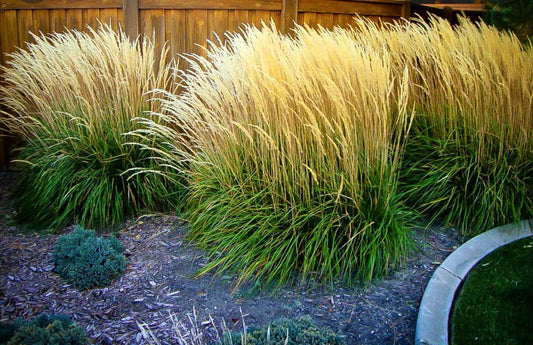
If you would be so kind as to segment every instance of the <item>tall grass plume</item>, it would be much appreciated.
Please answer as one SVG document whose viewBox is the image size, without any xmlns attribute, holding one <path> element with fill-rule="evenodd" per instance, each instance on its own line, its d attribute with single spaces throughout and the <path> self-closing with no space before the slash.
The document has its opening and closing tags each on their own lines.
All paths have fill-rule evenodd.
<svg viewBox="0 0 533 345">
<path fill-rule="evenodd" d="M 212 260 L 201 272 L 232 270 L 237 272 L 237 285 L 256 279 L 275 285 L 297 281 L 332 281 L 338 278 L 351 282 L 370 279 L 384 274 L 404 257 L 410 245 L 408 222 L 410 217 L 402 205 L 397 190 L 397 173 L 403 145 L 412 116 L 407 104 L 407 71 L 403 69 L 395 76 L 391 70 L 391 58 L 355 42 L 346 31 L 330 31 L 298 28 L 295 39 L 279 35 L 275 28 L 265 26 L 261 29 L 248 28 L 241 34 L 229 35 L 226 44 L 209 50 L 206 58 L 193 57 L 191 70 L 182 76 L 187 90 L 180 96 L 169 95 L 163 100 L 164 118 L 173 126 L 179 127 L 181 132 L 172 134 L 168 127 L 153 125 L 151 130 L 170 140 L 174 140 L 178 156 L 187 157 L 189 190 L 186 216 L 190 224 L 189 238 L 208 252 Z"/>
<path fill-rule="evenodd" d="M 71 222 L 77 222 L 87 227 L 99 228 L 118 225 L 125 217 L 145 209 L 160 209 L 172 207 L 181 193 L 179 184 L 175 183 L 176 175 L 172 171 L 161 177 L 165 170 L 144 146 L 157 147 L 162 144 L 150 139 L 123 135 L 140 127 L 134 119 L 146 117 L 145 112 L 156 109 L 157 104 L 149 100 L 148 92 L 154 89 L 172 89 L 173 85 L 170 69 L 165 64 L 167 49 L 160 53 L 156 52 L 155 46 L 148 38 L 131 42 L 122 31 L 115 32 L 109 27 L 103 26 L 88 33 L 75 31 L 33 37 L 35 42 L 11 55 L 7 67 L 3 68 L 5 83 L 0 89 L 0 94 L 7 109 L 4 119 L 9 130 L 23 139 L 25 145 L 19 150 L 17 159 L 20 177 L 14 193 L 14 203 L 19 220 L 36 226 L 57 229 Z M 161 174 L 133 174 L 126 171 L 158 170 Z"/>
</svg>

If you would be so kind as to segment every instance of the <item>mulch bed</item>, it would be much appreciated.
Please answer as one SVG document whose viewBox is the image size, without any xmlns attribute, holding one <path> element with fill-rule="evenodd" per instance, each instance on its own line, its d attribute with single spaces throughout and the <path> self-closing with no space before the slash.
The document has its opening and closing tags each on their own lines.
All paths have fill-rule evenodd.
<svg viewBox="0 0 533 345">
<path fill-rule="evenodd" d="M 211 319 L 218 326 L 224 321 L 229 328 L 242 331 L 242 319 L 248 325 L 264 325 L 277 318 L 310 315 L 318 326 L 326 326 L 345 337 L 347 344 L 384 345 L 413 344 L 418 308 L 425 287 L 434 270 L 450 252 L 462 242 L 459 235 L 455 230 L 436 227 L 428 229 L 412 229 L 418 248 L 402 266 L 388 277 L 364 287 L 349 287 L 339 283 L 332 287 L 319 287 L 310 291 L 302 288 L 283 288 L 275 293 L 256 291 L 232 291 L 232 276 L 209 275 L 194 279 L 194 273 L 207 262 L 207 258 L 185 240 L 186 222 L 173 215 L 147 215 L 125 222 L 118 236 L 124 245 L 128 263 L 124 276 L 107 287 L 80 292 L 63 282 L 53 271 L 51 256 L 57 235 L 31 233 L 11 223 L 14 211 L 10 207 L 9 195 L 16 178 L 16 172 L 0 172 L 0 280 L 0 322 L 10 322 L 19 317 L 32 318 L 41 313 L 67 314 L 83 327 L 94 342 L 102 344 L 145 344 L 153 342 L 143 329 L 150 329 L 162 344 L 178 344 L 174 324 L 176 320 L 187 323 L 188 315 L 195 310 L 199 327 L 208 335 L 215 335 L 215 329 Z M 74 230 L 72 226 L 64 229 L 64 233 Z"/>
</svg>

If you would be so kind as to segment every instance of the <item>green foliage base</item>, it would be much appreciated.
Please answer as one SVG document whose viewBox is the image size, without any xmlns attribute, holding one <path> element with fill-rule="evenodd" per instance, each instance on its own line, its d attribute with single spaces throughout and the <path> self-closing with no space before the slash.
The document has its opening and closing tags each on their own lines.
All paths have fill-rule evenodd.
<svg viewBox="0 0 533 345">
<path fill-rule="evenodd" d="M 259 279 L 267 287 L 278 287 L 284 283 L 307 282 L 332 282 L 336 279 L 342 279 L 348 283 L 367 281 L 385 274 L 403 258 L 410 249 L 411 241 L 409 223 L 414 217 L 401 206 L 391 180 L 375 180 L 368 174 L 360 198 L 355 200 L 344 193 L 352 188 L 345 183 L 339 192 L 339 183 L 330 185 L 325 180 L 323 187 L 315 186 L 311 204 L 299 198 L 300 191 L 296 185 L 292 198 L 284 203 L 275 201 L 278 197 L 275 186 L 259 177 L 259 172 L 250 172 L 242 175 L 250 177 L 234 181 L 228 186 L 227 179 L 231 176 L 224 165 L 204 164 L 194 168 L 196 179 L 192 182 L 186 216 L 190 223 L 188 238 L 209 254 L 212 260 L 201 270 L 200 274 L 213 270 L 219 272 L 227 270 L 237 273 L 236 285 Z"/>
<path fill-rule="evenodd" d="M 4 332 L 0 335 L 0 345 L 84 345 L 89 343 L 83 329 L 73 323 L 69 317 L 64 315 L 53 315 L 41 314 L 31 321 L 27 321 L 19 318 L 12 324 L 6 325 L 2 325 L 2 328 L 10 331 Z"/>
<path fill-rule="evenodd" d="M 117 226 L 123 222 L 126 216 L 134 215 L 144 210 L 164 210 L 176 208 L 184 192 L 180 184 L 168 175 L 142 173 L 134 175 L 133 173 L 142 170 L 150 170 L 158 166 L 148 150 L 144 149 L 141 145 L 159 146 L 157 142 L 136 142 L 123 134 L 136 128 L 132 121 L 120 125 L 109 123 L 90 128 L 83 120 L 58 113 L 57 116 L 65 116 L 68 125 L 48 129 L 46 123 L 41 124 L 43 128 L 20 150 L 18 157 L 20 173 L 13 195 L 18 220 L 36 228 L 48 228 L 52 230 L 58 230 L 71 223 L 77 223 L 89 228 L 103 229 Z M 157 167 L 160 172 L 165 168 Z"/>
<path fill-rule="evenodd" d="M 267 327 L 259 328 L 255 328 L 251 327 L 245 334 L 233 332 L 225 334 L 223 338 L 213 345 L 276 345 L 280 344 L 293 345 L 341 345 L 345 344 L 344 340 L 330 330 L 317 328 L 309 316 L 305 316 L 294 319 L 280 319 L 275 321 Z"/>
<path fill-rule="evenodd" d="M 453 138 L 451 133 L 449 139 L 438 139 L 431 135 L 421 133 L 410 140 L 407 146 L 403 165 L 401 190 L 406 194 L 407 203 L 432 219 L 444 221 L 447 226 L 454 226 L 461 230 L 464 235 L 470 237 L 477 235 L 494 227 L 527 219 L 533 216 L 533 157 L 517 153 L 510 150 L 502 154 L 494 152 L 485 155 L 480 160 L 474 139 L 466 144 Z M 491 145 L 486 145 L 488 151 Z"/>
<path fill-rule="evenodd" d="M 59 237 L 53 255 L 53 259 L 55 266 L 55 271 L 69 283 L 80 290 L 90 289 L 90 288 L 109 285 L 113 279 L 117 278 L 122 274 L 125 264 L 125 258 L 123 254 L 123 247 L 119 240 L 115 238 L 106 239 L 101 237 L 96 237 L 94 231 L 88 230 L 78 227 L 73 233 Z"/>
</svg>

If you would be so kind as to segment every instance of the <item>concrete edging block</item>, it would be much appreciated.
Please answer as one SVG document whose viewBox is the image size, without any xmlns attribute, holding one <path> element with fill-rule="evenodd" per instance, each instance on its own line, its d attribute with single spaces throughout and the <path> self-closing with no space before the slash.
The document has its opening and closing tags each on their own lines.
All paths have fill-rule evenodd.
<svg viewBox="0 0 533 345">
<path fill-rule="evenodd" d="M 498 248 L 514 241 L 533 235 L 533 218 L 513 224 L 505 225 L 492 229 L 473 238 L 462 245 L 449 255 L 435 271 L 426 288 L 420 305 L 415 336 L 415 345 L 448 345 L 448 323 L 456 292 L 470 270 L 487 255 Z"/>
</svg>

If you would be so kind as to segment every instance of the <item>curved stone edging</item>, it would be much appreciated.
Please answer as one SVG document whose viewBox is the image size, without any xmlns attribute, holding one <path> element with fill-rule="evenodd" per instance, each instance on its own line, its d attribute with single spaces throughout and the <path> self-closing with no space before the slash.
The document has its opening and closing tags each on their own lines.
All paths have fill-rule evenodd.
<svg viewBox="0 0 533 345">
<path fill-rule="evenodd" d="M 449 255 L 435 271 L 426 288 L 420 305 L 415 336 L 415 345 L 448 345 L 448 327 L 449 317 L 456 291 L 471 269 L 484 257 L 496 249 L 511 242 L 533 235 L 533 218 L 518 223 L 501 226 L 483 233 L 466 242 Z"/>
</svg>

